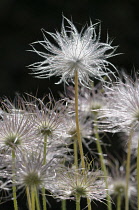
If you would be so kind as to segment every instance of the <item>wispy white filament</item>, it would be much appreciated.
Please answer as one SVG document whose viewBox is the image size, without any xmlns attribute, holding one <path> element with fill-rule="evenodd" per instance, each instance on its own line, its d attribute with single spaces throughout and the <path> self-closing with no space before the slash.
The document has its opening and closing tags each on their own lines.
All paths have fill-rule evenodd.
<svg viewBox="0 0 139 210">
<path fill-rule="evenodd" d="M 134 82 L 129 76 L 125 75 L 124 75 L 123 79 L 119 79 L 117 83 L 113 84 L 110 88 L 105 88 L 105 93 L 107 97 L 107 109 L 101 109 L 99 118 L 102 119 L 101 123 L 102 127 L 106 130 L 110 130 L 114 132 L 119 131 L 123 131 L 123 130 L 127 132 L 131 130 L 131 128 L 138 130 L 139 122 L 139 82 L 137 78 Z"/>
<path fill-rule="evenodd" d="M 86 30 L 83 28 L 80 33 L 78 31 L 74 25 L 71 21 L 64 17 L 62 24 L 61 33 L 58 32 L 54 33 L 50 33 L 43 30 L 43 34 L 44 40 L 32 43 L 31 45 L 33 49 L 32 51 L 35 52 L 45 60 L 37 62 L 29 66 L 33 71 L 34 75 L 39 78 L 48 78 L 52 76 L 60 76 L 59 83 L 63 82 L 68 83 L 69 80 L 74 83 L 73 79 L 75 70 L 78 71 L 79 78 L 79 82 L 83 85 L 88 86 L 92 78 L 96 78 L 103 81 L 103 76 L 107 76 L 112 72 L 109 68 L 109 64 L 113 66 L 107 59 L 113 56 L 115 51 L 117 47 L 112 47 L 111 42 L 107 39 L 106 43 L 100 42 L 100 30 L 98 36 L 96 33 L 96 26 L 100 24 L 95 24 L 93 25 L 90 21 L 90 26 L 87 27 Z M 48 35 L 54 39 L 55 45 L 49 41 L 46 35 Z M 37 44 L 41 45 L 44 49 L 44 51 L 37 50 Z M 66 20 L 68 24 L 66 28 L 64 24 L 64 20 Z"/>
</svg>

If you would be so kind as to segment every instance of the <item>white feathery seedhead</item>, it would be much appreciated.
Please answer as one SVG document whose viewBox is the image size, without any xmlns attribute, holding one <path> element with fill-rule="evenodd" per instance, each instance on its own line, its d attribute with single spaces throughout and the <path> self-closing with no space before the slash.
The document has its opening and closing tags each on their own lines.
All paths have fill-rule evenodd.
<svg viewBox="0 0 139 210">
<path fill-rule="evenodd" d="M 63 82 L 68 83 L 70 79 L 74 83 L 74 77 L 75 71 L 78 71 L 79 82 L 83 85 L 88 87 L 90 82 L 91 82 L 92 78 L 96 78 L 104 82 L 103 77 L 105 76 L 109 77 L 109 73 L 113 74 L 109 67 L 109 65 L 115 68 L 107 59 L 113 56 L 115 51 L 117 47 L 112 47 L 111 42 L 107 39 L 106 43 L 100 42 L 100 30 L 98 36 L 96 33 L 96 26 L 100 24 L 95 24 L 93 25 L 90 21 L 90 25 L 85 29 L 83 28 L 80 33 L 73 24 L 70 20 L 64 17 L 62 24 L 61 33 L 58 32 L 54 33 L 46 32 L 44 29 L 43 32 L 44 40 L 32 43 L 31 45 L 33 49 L 31 50 L 41 56 L 44 60 L 30 65 L 29 68 L 33 70 L 34 75 L 39 78 L 48 78 L 52 76 L 60 76 L 59 83 Z M 37 50 L 37 44 L 41 45 L 44 48 L 45 52 Z M 47 35 L 51 36 L 56 44 L 56 45 L 50 42 L 46 36 Z M 64 20 L 66 20 L 69 26 L 65 26 Z"/>
<path fill-rule="evenodd" d="M 10 149 L 16 149 L 16 147 L 23 148 L 31 148 L 31 144 L 35 144 L 34 138 L 35 134 L 32 128 L 33 128 L 33 124 L 30 120 L 30 116 L 25 113 L 21 114 L 20 111 L 16 110 L 11 113 L 8 113 L 3 116 L 3 120 L 1 121 L 0 122 L 0 148 L 6 151 Z"/>
<path fill-rule="evenodd" d="M 80 197 L 88 198 L 92 200 L 96 200 L 100 201 L 104 200 L 104 199 L 106 195 L 106 191 L 103 177 L 99 171 L 91 171 L 85 170 L 83 174 L 82 171 L 82 169 L 68 168 L 61 168 L 61 170 L 59 171 L 57 171 L 57 176 L 55 182 L 54 191 L 54 195 L 55 193 L 57 198 L 58 197 L 64 199 L 73 199 L 75 198 L 77 194 L 81 196 Z"/>
<path fill-rule="evenodd" d="M 108 186 L 110 194 L 114 200 L 116 198 L 119 196 L 121 196 L 121 199 L 123 199 L 125 198 L 126 186 L 127 186 L 126 179 L 126 162 L 122 163 L 117 159 L 112 158 L 114 159 L 113 160 L 108 162 L 108 163 L 110 170 L 108 181 Z M 131 168 L 130 175 L 130 177 L 128 191 L 129 202 L 133 209 L 135 208 L 136 209 L 137 191 L 136 185 L 137 187 L 137 185 L 134 173 L 136 168 L 136 165 L 133 164 Z"/>
<path fill-rule="evenodd" d="M 55 176 L 55 163 L 54 159 L 52 159 L 48 162 L 45 164 L 44 165 L 44 160 L 42 154 L 41 156 L 41 151 L 33 150 L 31 151 L 27 151 L 18 153 L 17 158 L 16 156 L 17 162 L 16 160 L 15 177 L 15 183 L 19 189 L 23 187 L 23 188 L 35 186 L 38 190 L 39 189 L 46 186 L 48 190 L 49 188 L 50 190 L 51 182 Z"/>
<path fill-rule="evenodd" d="M 65 114 L 66 106 L 63 105 L 64 101 L 65 100 L 56 101 L 58 102 L 53 101 L 51 97 L 48 98 L 49 101 L 46 104 L 42 98 L 42 100 L 38 98 L 32 96 L 30 99 L 30 102 L 27 102 L 28 111 L 30 114 L 30 118 L 34 123 L 34 128 L 33 126 L 34 131 L 38 137 L 39 138 L 44 140 L 44 137 L 47 137 L 48 142 L 48 144 L 50 140 L 54 147 L 55 146 L 59 144 L 67 144 L 61 140 L 63 139 L 62 137 L 66 135 L 66 131 Z"/>
<path fill-rule="evenodd" d="M 105 93 L 107 97 L 107 108 L 105 109 L 101 109 L 100 112 L 99 119 L 101 122 L 101 127 L 106 131 L 113 131 L 111 132 L 124 131 L 129 132 L 131 129 L 138 130 L 139 122 L 139 82 L 137 78 L 134 82 L 131 78 L 124 74 L 123 79 L 119 78 L 119 79 L 114 85 L 113 83 L 111 87 L 106 87 L 105 89 Z"/>
</svg>

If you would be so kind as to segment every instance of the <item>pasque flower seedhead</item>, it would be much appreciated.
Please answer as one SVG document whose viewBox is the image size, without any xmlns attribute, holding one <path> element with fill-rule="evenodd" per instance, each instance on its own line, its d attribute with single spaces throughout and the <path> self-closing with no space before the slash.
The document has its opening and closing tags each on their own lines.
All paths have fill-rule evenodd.
<svg viewBox="0 0 139 210">
<path fill-rule="evenodd" d="M 123 77 L 119 78 L 117 82 L 116 83 L 111 85 L 111 87 L 106 87 L 105 90 L 106 97 L 107 103 L 107 108 L 101 108 L 100 113 L 99 120 L 102 120 L 101 123 L 102 128 L 114 132 L 119 131 L 123 131 L 130 132 L 131 129 L 134 129 L 134 131 L 138 130 L 139 124 L 139 82 L 137 78 L 134 80 L 130 77 L 124 73 Z"/>
<path fill-rule="evenodd" d="M 106 195 L 106 191 L 104 183 L 104 177 L 102 177 L 101 172 L 96 170 L 97 171 L 90 171 L 86 169 L 84 172 L 85 173 L 82 173 L 82 169 L 68 168 L 61 168 L 60 171 L 57 171 L 57 176 L 55 181 L 54 194 L 56 194 L 56 196 L 62 199 L 74 199 L 77 194 L 81 197 L 88 198 L 92 200 L 97 200 L 99 201 L 104 200 L 104 199 Z"/>
<path fill-rule="evenodd" d="M 115 51 L 117 47 L 112 47 L 111 42 L 107 39 L 106 43 L 100 42 L 100 29 L 98 36 L 96 33 L 96 26 L 100 24 L 95 24 L 93 25 L 90 21 L 90 25 L 86 29 L 84 28 L 79 32 L 72 22 L 68 19 L 64 17 L 62 23 L 61 34 L 57 31 L 54 33 L 47 32 L 44 30 L 42 30 L 44 38 L 45 40 L 32 43 L 31 45 L 33 49 L 31 51 L 35 52 L 45 60 L 37 62 L 29 66 L 33 71 L 34 75 L 39 78 L 48 78 L 52 76 L 59 76 L 61 77 L 58 83 L 64 82 L 67 83 L 70 79 L 74 84 L 74 77 L 75 71 L 78 71 L 79 79 L 80 83 L 85 86 L 89 86 L 89 84 L 92 78 L 96 78 L 102 81 L 104 76 L 108 76 L 108 74 L 113 72 L 109 68 L 109 64 L 113 66 L 107 59 L 113 56 Z M 55 41 L 56 45 L 50 42 L 46 36 L 48 35 Z M 36 46 L 38 44 L 44 48 L 45 52 L 38 50 Z M 68 24 L 66 28 L 63 21 L 66 20 Z"/>
</svg>

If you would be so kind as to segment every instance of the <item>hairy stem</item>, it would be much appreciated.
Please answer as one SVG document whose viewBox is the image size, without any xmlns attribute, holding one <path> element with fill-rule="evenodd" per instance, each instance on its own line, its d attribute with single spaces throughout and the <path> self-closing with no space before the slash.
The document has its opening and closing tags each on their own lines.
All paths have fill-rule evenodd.
<svg viewBox="0 0 139 210">
<path fill-rule="evenodd" d="M 79 121 L 78 105 L 78 71 L 75 71 L 75 79 L 74 77 L 75 83 L 75 111 L 76 125 L 76 129 L 78 141 L 79 150 L 80 154 L 82 168 L 83 170 L 85 169 L 85 165 L 84 156 L 82 142 L 80 130 Z"/>
<path fill-rule="evenodd" d="M 100 142 L 99 134 L 98 134 L 97 119 L 96 122 L 94 125 L 95 135 L 97 148 L 98 152 L 101 165 L 102 171 L 104 172 L 104 176 L 105 184 L 107 191 L 107 196 L 106 194 L 107 198 L 107 206 L 108 210 L 112 210 L 112 207 L 110 198 L 108 188 L 108 184 L 107 177 L 108 175 L 104 160 L 104 158 Z"/>
<path fill-rule="evenodd" d="M 77 170 L 78 168 L 78 150 L 77 141 L 78 140 L 74 139 L 73 148 L 74 146 L 74 164 L 76 168 Z"/>
<path fill-rule="evenodd" d="M 138 140 L 138 144 L 137 157 L 137 189 L 138 191 L 137 196 L 138 196 L 137 200 L 138 204 L 137 203 L 138 207 L 139 210 L 139 138 Z"/>
<path fill-rule="evenodd" d="M 16 187 L 14 181 L 15 183 L 15 150 L 13 147 L 12 152 L 12 170 L 13 178 L 12 179 L 13 183 L 12 187 L 13 197 L 14 206 L 14 210 L 18 210 L 17 200 L 16 191 Z"/>
<path fill-rule="evenodd" d="M 42 194 L 43 206 L 43 210 L 47 210 L 46 201 L 45 190 L 44 186 L 42 189 Z"/>
<path fill-rule="evenodd" d="M 32 210 L 35 210 L 35 193 L 34 186 L 31 186 L 31 200 L 32 206 Z"/>
<path fill-rule="evenodd" d="M 47 135 L 44 135 L 44 147 L 43 160 L 43 165 L 47 164 L 46 163 L 47 147 Z M 42 196 L 43 206 L 43 210 L 47 210 L 46 199 L 45 193 L 45 189 L 43 186 L 42 191 Z"/>
<path fill-rule="evenodd" d="M 120 192 L 117 196 L 117 210 L 121 210 L 121 194 Z"/>
<path fill-rule="evenodd" d="M 62 207 L 61 205 L 62 209 L 62 210 L 66 210 L 66 200 L 62 200 L 61 203 L 62 201 Z"/>
<path fill-rule="evenodd" d="M 47 135 L 44 135 L 44 146 L 43 159 L 43 165 L 47 164 L 46 163 L 46 159 L 47 151 Z"/>
<path fill-rule="evenodd" d="M 31 200 L 29 187 L 26 187 L 26 192 L 28 204 L 29 210 L 32 210 Z"/>
<path fill-rule="evenodd" d="M 77 192 L 76 197 L 76 210 L 80 210 L 80 194 L 79 196 Z"/>
<path fill-rule="evenodd" d="M 91 201 L 88 197 L 87 200 L 87 204 L 88 210 L 92 210 L 91 205 Z"/>
<path fill-rule="evenodd" d="M 127 156 L 126 171 L 126 183 L 125 198 L 125 210 L 129 210 L 129 198 L 128 193 L 129 185 L 130 171 L 130 167 L 131 153 L 131 146 L 133 133 L 133 129 L 131 129 L 128 141 Z"/>
<path fill-rule="evenodd" d="M 34 188 L 35 192 L 35 196 L 36 206 L 37 210 L 40 210 L 40 206 L 38 193 L 36 187 Z"/>
</svg>

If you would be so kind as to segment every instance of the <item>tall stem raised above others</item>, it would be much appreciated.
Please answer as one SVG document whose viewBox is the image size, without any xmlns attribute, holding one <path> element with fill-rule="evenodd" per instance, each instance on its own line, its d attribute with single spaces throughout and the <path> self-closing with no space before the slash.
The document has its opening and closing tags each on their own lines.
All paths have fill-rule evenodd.
<svg viewBox="0 0 139 210">
<path fill-rule="evenodd" d="M 76 69 L 75 74 L 75 79 L 74 77 L 75 86 L 75 113 L 76 125 L 76 129 L 78 141 L 79 151 L 80 152 L 81 164 L 84 171 L 85 168 L 84 154 L 83 149 L 81 135 L 80 131 L 79 120 L 78 105 L 78 72 Z"/>
</svg>

